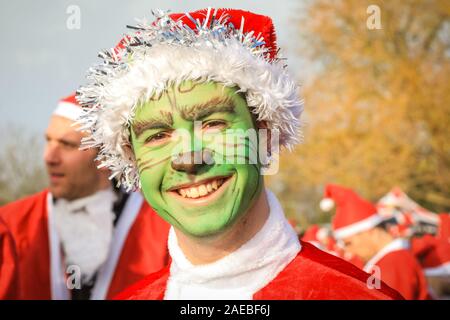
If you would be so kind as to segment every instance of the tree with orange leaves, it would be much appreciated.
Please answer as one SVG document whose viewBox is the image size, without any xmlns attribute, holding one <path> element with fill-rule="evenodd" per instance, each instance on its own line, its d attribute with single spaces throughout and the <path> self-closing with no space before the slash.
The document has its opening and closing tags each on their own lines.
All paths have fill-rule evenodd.
<svg viewBox="0 0 450 320">
<path fill-rule="evenodd" d="M 306 59 L 312 75 L 303 86 L 307 120 L 304 135 L 304 144 L 299 146 L 294 153 L 286 156 L 281 164 L 281 177 L 272 178 L 272 184 L 278 192 L 290 214 L 307 213 L 312 217 L 318 213 L 317 203 L 325 183 L 332 182 L 352 187 L 369 199 L 376 200 L 394 185 L 398 185 L 423 206 L 433 211 L 450 211 L 450 5 L 444 0 L 377 1 L 380 29 L 369 28 L 369 21 L 378 12 L 369 10 L 374 1 L 348 0 L 316 0 L 306 5 L 299 19 L 301 49 L 299 54 Z M 308 218 L 305 223 L 315 222 L 318 218 Z M 318 220 L 327 220 L 321 215 Z"/>
</svg>

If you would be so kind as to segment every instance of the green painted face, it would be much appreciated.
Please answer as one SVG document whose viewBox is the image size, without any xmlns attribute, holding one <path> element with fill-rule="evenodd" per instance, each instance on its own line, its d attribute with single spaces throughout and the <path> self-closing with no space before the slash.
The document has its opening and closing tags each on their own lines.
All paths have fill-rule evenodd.
<svg viewBox="0 0 450 320">
<path fill-rule="evenodd" d="M 138 165 L 143 193 L 146 199 L 162 218 L 187 235 L 205 236 L 219 233 L 231 225 L 248 210 L 262 190 L 261 167 L 254 152 L 258 143 L 255 136 L 249 137 L 241 134 L 255 132 L 256 126 L 243 96 L 236 92 L 237 88 L 229 88 L 213 82 L 199 83 L 185 81 L 179 86 L 172 86 L 160 96 L 156 97 L 137 107 L 135 117 L 131 126 L 132 145 Z"/>
</svg>

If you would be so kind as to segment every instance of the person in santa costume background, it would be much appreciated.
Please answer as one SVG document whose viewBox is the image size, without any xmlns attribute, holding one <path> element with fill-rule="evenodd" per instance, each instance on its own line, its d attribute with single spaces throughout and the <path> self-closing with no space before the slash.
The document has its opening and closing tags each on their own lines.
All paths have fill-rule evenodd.
<svg viewBox="0 0 450 320">
<path fill-rule="evenodd" d="M 425 274 L 429 287 L 429 292 L 434 299 L 447 299 L 450 295 L 450 214 L 446 213 L 436 214 L 422 207 L 414 201 L 404 192 L 398 187 L 394 187 L 391 191 L 381 198 L 377 203 L 377 209 L 380 214 L 387 218 L 395 218 L 396 222 L 389 230 L 396 237 L 405 237 L 409 238 L 411 250 L 418 260 Z"/>
<path fill-rule="evenodd" d="M 432 235 L 423 235 L 425 236 L 411 238 L 411 249 L 412 251 L 418 259 L 423 269 L 429 285 L 429 292 L 433 299 L 450 299 L 450 242 L 444 241 L 440 238 Z"/>
<path fill-rule="evenodd" d="M 49 189 L 6 205 L 0 208 L 0 217 L 8 228 L 17 248 L 19 281 L 14 295 L 9 295 L 4 298 L 25 299 L 102 299 L 110 298 L 144 276 L 160 269 L 168 262 L 167 239 L 169 226 L 148 205 L 139 193 L 128 194 L 114 187 L 108 177 L 111 173 L 105 168 L 97 169 L 98 164 L 94 160 L 98 153 L 95 149 L 82 151 L 78 149 L 84 135 L 75 124 L 75 119 L 82 113 L 73 93 L 59 102 L 51 117 L 46 133 L 46 143 L 44 158 L 49 178 Z M 1 268 L 12 263 L 11 258 L 4 258 Z M 12 275 L 2 274 L 2 281 L 12 281 Z"/>
<path fill-rule="evenodd" d="M 370 202 L 360 197 L 357 193 L 350 189 L 339 185 L 329 184 L 325 188 L 323 201 L 321 207 L 329 210 L 335 205 L 336 211 L 332 221 L 333 236 L 344 245 L 345 250 L 359 257 L 364 263 L 363 270 L 373 274 L 399 292 L 407 299 L 428 299 L 427 283 L 421 266 L 410 250 L 410 242 L 404 238 L 396 238 L 388 232 L 390 225 L 396 222 L 391 219 L 387 220 L 377 212 L 377 208 Z"/>
<path fill-rule="evenodd" d="M 184 14 L 169 14 L 160 10 L 154 11 L 155 20 L 151 23 L 142 22 L 113 49 L 101 52 L 102 63 L 90 69 L 88 77 L 91 81 L 76 92 L 84 111 L 78 123 L 91 134 L 83 143 L 85 148 L 97 147 L 101 150 L 98 158 L 127 189 L 141 189 L 146 199 L 159 215 L 171 224 L 168 245 L 172 260 L 169 266 L 147 277 L 119 295 L 116 299 L 400 299 L 401 295 L 383 283 L 378 289 L 367 288 L 368 274 L 341 259 L 326 253 L 305 242 L 301 242 L 287 220 L 276 196 L 264 187 L 263 174 L 271 170 L 267 160 L 277 155 L 276 143 L 291 149 L 299 140 L 300 117 L 303 107 L 296 84 L 287 72 L 278 52 L 274 27 L 270 18 L 242 10 L 210 8 Z"/>
</svg>

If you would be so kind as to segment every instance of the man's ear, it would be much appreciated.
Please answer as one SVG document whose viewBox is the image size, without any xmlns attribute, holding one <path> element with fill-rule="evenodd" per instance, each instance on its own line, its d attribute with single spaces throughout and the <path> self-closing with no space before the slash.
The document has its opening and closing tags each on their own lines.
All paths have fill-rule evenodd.
<svg viewBox="0 0 450 320">
<path fill-rule="evenodd" d="M 135 162 L 135 157 L 133 148 L 130 142 L 128 142 L 122 145 L 122 146 L 125 158 L 133 162 Z"/>
</svg>

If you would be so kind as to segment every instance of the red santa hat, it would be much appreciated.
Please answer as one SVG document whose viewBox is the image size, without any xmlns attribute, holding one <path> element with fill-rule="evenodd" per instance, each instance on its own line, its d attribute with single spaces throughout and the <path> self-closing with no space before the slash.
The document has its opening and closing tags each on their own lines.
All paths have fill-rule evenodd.
<svg viewBox="0 0 450 320">
<path fill-rule="evenodd" d="M 241 92 L 245 93 L 247 104 L 258 120 L 267 123 L 268 129 L 279 132 L 279 144 L 290 149 L 300 140 L 300 116 L 303 109 L 303 105 L 296 82 L 287 72 L 285 62 L 279 55 L 273 23 L 269 17 L 242 10 L 209 8 L 188 13 L 169 14 L 160 10 L 154 11 L 155 21 L 148 23 L 144 21 L 132 28 L 134 32 L 124 37 L 119 46 L 110 50 L 102 51 L 99 55 L 103 62 L 89 69 L 88 78 L 91 82 L 77 90 L 77 97 L 85 111 L 80 120 L 81 127 L 92 134 L 81 143 L 84 148 L 99 147 L 100 151 L 98 158 L 128 189 L 140 188 L 139 175 L 134 159 L 129 158 L 128 151 L 124 146 L 129 145 L 129 127 L 132 122 L 136 106 L 157 94 L 162 93 L 169 85 L 178 84 L 185 80 L 212 81 L 228 86 L 237 86 Z"/>
<path fill-rule="evenodd" d="M 324 199 L 329 199 L 328 201 L 336 206 L 336 212 L 332 222 L 333 235 L 338 239 L 341 239 L 370 229 L 381 223 L 385 219 L 377 213 L 377 209 L 372 203 L 360 197 L 357 193 L 350 189 L 339 185 L 330 184 L 326 186 L 324 193 Z"/>
<path fill-rule="evenodd" d="M 393 189 L 379 200 L 377 204 L 378 210 L 380 214 L 386 217 L 395 217 L 398 221 L 399 224 L 404 224 L 403 216 L 407 216 L 411 219 L 413 224 L 424 223 L 435 225 L 439 224 L 439 219 L 437 215 L 422 207 L 408 196 L 403 190 L 398 187 L 394 187 Z"/>
<path fill-rule="evenodd" d="M 62 117 L 75 121 L 80 117 L 82 113 L 82 109 L 81 107 L 76 100 L 75 95 L 75 93 L 72 94 L 62 99 L 58 102 L 57 106 L 53 112 L 53 115 L 61 116 Z"/>
</svg>

